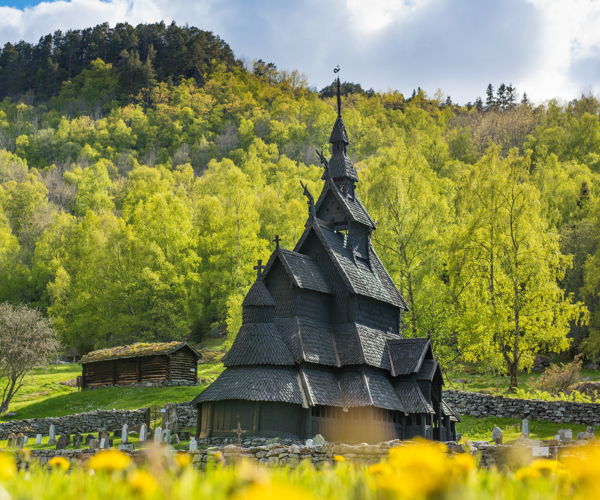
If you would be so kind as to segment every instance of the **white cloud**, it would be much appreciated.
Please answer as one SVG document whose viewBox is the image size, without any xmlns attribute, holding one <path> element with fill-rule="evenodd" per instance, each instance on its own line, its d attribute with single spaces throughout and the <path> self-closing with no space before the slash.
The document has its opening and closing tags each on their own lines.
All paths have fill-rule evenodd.
<svg viewBox="0 0 600 500">
<path fill-rule="evenodd" d="M 538 101 L 558 96 L 570 100 L 600 77 L 600 2 L 589 0 L 348 0 L 278 0 L 73 0 L 57 0 L 22 9 L 0 7 L 0 44 L 24 40 L 35 43 L 42 36 L 57 30 L 80 29 L 106 22 L 113 26 L 118 22 L 128 22 L 133 25 L 161 21 L 192 25 L 216 33 L 229 43 L 236 55 L 274 62 L 280 69 L 297 69 L 307 74 L 311 82 L 320 88 L 334 80 L 332 70 L 338 63 L 342 68 L 342 79 L 361 83 L 364 88 L 386 89 L 395 88 L 408 95 L 419 85 L 431 94 L 440 88 L 458 102 L 471 101 L 484 93 L 487 84 L 512 83 Z"/>
<path fill-rule="evenodd" d="M 527 0 L 537 8 L 542 19 L 542 26 L 540 51 L 532 62 L 532 68 L 522 83 L 531 90 L 531 94 L 539 99 L 558 97 L 569 99 L 574 97 L 594 83 L 576 80 L 571 70 L 573 65 L 590 58 L 597 58 L 600 47 L 600 2 L 588 0 Z"/>
</svg>

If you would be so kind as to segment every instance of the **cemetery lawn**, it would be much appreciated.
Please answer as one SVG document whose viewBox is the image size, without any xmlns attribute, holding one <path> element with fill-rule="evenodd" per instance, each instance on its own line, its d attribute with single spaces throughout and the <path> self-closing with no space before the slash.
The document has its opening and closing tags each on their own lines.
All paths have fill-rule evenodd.
<svg viewBox="0 0 600 500">
<path fill-rule="evenodd" d="M 499 427 L 502 431 L 504 444 L 517 439 L 521 433 L 521 427 L 522 419 L 494 417 L 478 418 L 470 416 L 461 416 L 462 422 L 457 424 L 457 432 L 462 434 L 463 437 L 471 441 L 492 441 L 492 431 L 495 426 Z M 559 429 L 571 429 L 575 440 L 578 432 L 586 432 L 587 425 L 583 425 L 566 423 L 557 423 L 529 419 L 530 430 L 530 434 L 529 438 L 533 440 L 544 440 L 553 439 Z M 597 439 L 600 438 L 600 428 L 595 433 Z"/>
<path fill-rule="evenodd" d="M 81 365 L 51 365 L 45 369 L 36 369 L 24 379 L 24 385 L 12 400 L 8 411 L 18 413 L 13 417 L 1 416 L 0 422 L 6 422 L 14 419 L 19 420 L 31 418 L 58 417 L 72 414 L 99 410 L 125 409 L 130 410 L 157 405 L 161 408 L 166 402 L 173 403 L 188 401 L 194 398 L 212 382 L 223 370 L 224 368 L 220 360 L 213 363 L 198 364 L 198 374 L 202 381 L 201 385 L 189 387 L 168 387 L 164 388 L 152 387 L 142 388 L 114 387 L 78 392 L 77 388 L 60 384 L 60 382 L 73 379 L 81 374 Z"/>
</svg>

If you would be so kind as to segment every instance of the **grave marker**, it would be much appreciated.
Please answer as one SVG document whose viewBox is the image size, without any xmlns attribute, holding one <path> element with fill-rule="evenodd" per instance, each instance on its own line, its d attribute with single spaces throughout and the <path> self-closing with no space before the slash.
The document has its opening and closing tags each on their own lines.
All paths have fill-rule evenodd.
<svg viewBox="0 0 600 500">
<path fill-rule="evenodd" d="M 524 419 L 522 423 L 522 435 L 526 437 L 528 437 L 530 433 L 529 422 L 529 420 L 528 419 Z"/>
<path fill-rule="evenodd" d="M 73 445 L 75 449 L 80 449 L 83 439 L 83 437 L 81 433 L 78 432 L 74 435 L 73 440 Z"/>
<path fill-rule="evenodd" d="M 122 444 L 126 444 L 129 443 L 128 436 L 129 438 L 128 429 L 128 425 L 126 424 L 124 424 L 121 431 L 121 440 Z"/>
<path fill-rule="evenodd" d="M 99 443 L 97 439 L 91 439 L 89 442 L 89 449 L 92 450 L 98 449 L 99 445 Z"/>
<path fill-rule="evenodd" d="M 195 438 L 191 438 L 189 446 L 189 451 L 198 451 L 198 444 Z"/>
<path fill-rule="evenodd" d="M 56 450 L 63 450 L 65 449 L 67 445 L 67 441 L 66 436 L 65 434 L 61 434 L 56 444 Z"/>
<path fill-rule="evenodd" d="M 155 431 L 154 437 L 154 441 L 158 444 L 160 444 L 162 441 L 162 429 L 161 427 L 157 427 L 157 428 Z"/>
<path fill-rule="evenodd" d="M 36 434 L 36 440 L 35 444 L 37 445 L 41 445 L 42 443 L 42 439 L 43 435 L 41 434 Z"/>
<path fill-rule="evenodd" d="M 140 430 L 139 439 L 139 443 L 142 443 L 146 441 L 146 439 L 147 427 L 145 423 L 141 425 Z"/>
<path fill-rule="evenodd" d="M 496 445 L 501 445 L 502 443 L 503 437 L 502 430 L 498 427 L 497 426 L 493 428 L 492 437 L 493 440 Z"/>
<path fill-rule="evenodd" d="M 53 445 L 56 444 L 55 424 L 51 424 L 49 428 L 49 439 L 48 443 L 49 445 Z"/>
</svg>

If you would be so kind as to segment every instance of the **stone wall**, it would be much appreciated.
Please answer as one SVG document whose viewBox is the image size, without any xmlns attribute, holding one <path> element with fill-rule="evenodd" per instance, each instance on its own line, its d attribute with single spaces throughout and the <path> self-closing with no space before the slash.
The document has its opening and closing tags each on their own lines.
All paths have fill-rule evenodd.
<svg viewBox="0 0 600 500">
<path fill-rule="evenodd" d="M 596 427 L 600 426 L 600 404 L 594 403 L 581 403 L 561 401 L 547 401 L 506 398 L 501 396 L 495 396 L 472 392 L 465 392 L 448 390 L 443 392 L 443 397 L 459 415 L 468 415 L 480 418 L 491 416 L 523 419 L 524 418 L 549 421 L 559 423 L 581 424 Z"/>
<path fill-rule="evenodd" d="M 56 434 L 69 433 L 67 434 L 95 432 L 102 428 L 109 431 L 120 430 L 126 422 L 130 427 L 144 423 L 149 423 L 150 413 L 149 407 L 136 410 L 103 410 L 60 417 L 34 419 L 16 420 L 0 424 L 0 439 L 7 439 L 11 432 L 17 433 L 21 432 L 27 435 L 34 436 L 39 433 L 48 435 L 51 423 L 55 425 Z"/>
<path fill-rule="evenodd" d="M 190 404 L 190 402 L 185 402 L 176 404 L 176 409 L 178 421 L 178 428 L 195 428 L 197 419 L 196 410 Z"/>
</svg>

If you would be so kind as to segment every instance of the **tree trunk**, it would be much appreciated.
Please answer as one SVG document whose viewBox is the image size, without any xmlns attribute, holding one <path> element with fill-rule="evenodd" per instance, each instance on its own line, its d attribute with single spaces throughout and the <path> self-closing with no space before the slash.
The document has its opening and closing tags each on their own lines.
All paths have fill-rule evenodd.
<svg viewBox="0 0 600 500">
<path fill-rule="evenodd" d="M 509 392 L 514 392 L 514 390 L 518 388 L 518 381 L 517 377 L 518 367 L 518 362 L 514 362 L 509 365 L 510 381 L 510 385 Z"/>
<path fill-rule="evenodd" d="M 411 275 L 409 272 L 408 277 L 408 284 L 409 298 L 411 317 L 411 329 L 413 338 L 417 338 L 416 317 L 414 303 L 414 297 L 412 283 Z"/>
</svg>

